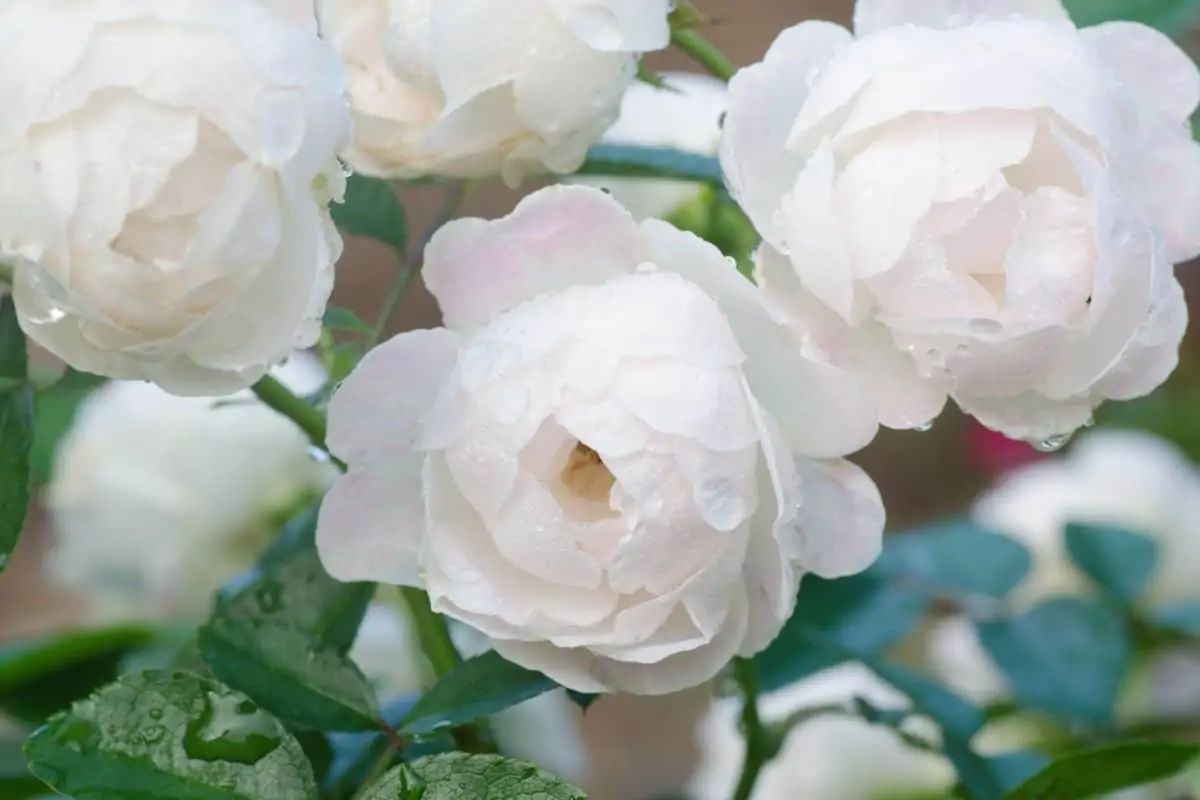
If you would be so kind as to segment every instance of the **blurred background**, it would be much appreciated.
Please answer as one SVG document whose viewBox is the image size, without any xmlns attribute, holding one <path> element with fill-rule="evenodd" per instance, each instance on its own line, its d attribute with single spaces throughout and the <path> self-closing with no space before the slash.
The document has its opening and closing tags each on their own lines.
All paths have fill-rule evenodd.
<svg viewBox="0 0 1200 800">
<path fill-rule="evenodd" d="M 884 429 L 870 447 L 855 458 L 879 483 L 894 531 L 962 510 L 1006 463 L 1037 457 L 1030 447 L 1002 441 L 968 425 L 965 419 L 948 409 L 931 432 L 897 432 Z M 580 722 L 588 745 L 593 778 L 586 787 L 594 800 L 635 800 L 678 791 L 695 765 L 693 726 L 708 704 L 708 688 L 662 698 L 601 698 Z M 697 0 L 697 6 L 714 20 L 704 34 L 739 66 L 757 61 L 781 29 L 812 17 L 849 24 L 853 0 Z M 78 613 L 77 601 L 44 582 L 39 565 L 47 543 L 45 515 L 36 510 L 13 563 L 0 582 L 0 642 L 69 625 Z M 333 304 L 354 310 L 364 319 L 374 319 L 397 269 L 389 253 L 377 243 L 351 240 L 339 266 Z M 1157 399 L 1109 409 L 1099 422 L 1125 422 L 1166 431 L 1196 457 L 1200 438 L 1168 410 L 1181 405 Z M 515 192 L 495 183 L 474 187 L 460 215 L 494 217 L 507 213 L 522 194 L 538 187 L 532 182 Z M 413 288 L 393 322 L 394 332 L 438 325 L 437 308 L 420 285 Z M 412 189 L 404 199 L 413 236 L 424 229 L 437 213 L 442 193 L 435 187 Z M 1163 392 L 1174 397 L 1195 397 L 1198 378 L 1197 335 L 1193 325 L 1176 378 Z M 650 55 L 645 64 L 652 70 L 697 70 L 683 55 L 669 52 Z M 1194 308 L 1200 294 L 1200 274 L 1184 266 L 1179 274 Z"/>
</svg>

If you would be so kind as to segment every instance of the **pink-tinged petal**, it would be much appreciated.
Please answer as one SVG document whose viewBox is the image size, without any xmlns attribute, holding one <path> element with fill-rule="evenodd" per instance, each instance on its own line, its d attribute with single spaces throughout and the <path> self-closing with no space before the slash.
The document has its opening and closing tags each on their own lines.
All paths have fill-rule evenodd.
<svg viewBox="0 0 1200 800">
<path fill-rule="evenodd" d="M 729 83 L 729 109 L 725 118 L 721 149 L 721 163 L 731 192 L 748 214 L 764 238 L 776 246 L 782 245 L 782 234 L 776 215 L 782 197 L 790 191 L 803 164 L 803 157 L 788 153 L 784 146 L 795 119 L 808 97 L 807 76 L 814 75 L 836 52 L 852 44 L 852 37 L 844 28 L 828 22 L 808 21 L 781 32 L 761 62 L 738 72 Z"/>
<path fill-rule="evenodd" d="M 1094 274 L 1100 256 L 1093 227 L 1094 215 L 1092 203 L 1055 187 L 1046 187 L 1028 196 L 1021 204 L 1019 221 L 1005 259 L 1005 314 L 1022 323 L 1042 323 L 1075 324 L 1086 314 L 1091 297 Z"/>
<path fill-rule="evenodd" d="M 653 664 L 627 663 L 599 656 L 583 648 L 562 649 L 543 642 L 527 642 L 496 639 L 493 643 L 498 653 L 517 664 L 540 671 L 569 689 L 587 692 L 619 692 L 643 695 L 662 695 L 694 687 L 712 679 L 739 650 L 745 637 L 748 625 L 746 596 L 739 583 L 734 592 L 725 623 L 712 641 L 693 650 L 673 655 Z"/>
<path fill-rule="evenodd" d="M 851 330 L 844 339 L 839 350 L 832 352 L 831 358 L 857 375 L 868 385 L 875 399 L 881 424 L 894 429 L 912 429 L 926 426 L 940 415 L 947 398 L 947 387 L 944 380 L 922 376 L 913 355 L 898 347 L 886 327 L 878 323 L 870 322 Z"/>
<path fill-rule="evenodd" d="M 1002 170 L 1020 163 L 1031 153 L 1037 128 L 1037 118 L 1031 114 L 1004 110 L 982 109 L 978 111 L 936 118 L 939 180 L 935 200 L 940 203 L 976 195 L 999 177 Z"/>
<path fill-rule="evenodd" d="M 1200 255 L 1200 180 L 1200 144 L 1193 140 L 1189 130 L 1172 131 L 1171 135 L 1148 139 L 1141 145 L 1138 162 L 1132 164 L 1130 178 L 1134 195 L 1148 216 L 1152 225 L 1162 237 L 1167 260 L 1173 264 L 1183 263 Z"/>
<path fill-rule="evenodd" d="M 1138 329 L 1116 365 L 1091 387 L 1091 391 L 1108 399 L 1123 400 L 1133 399 L 1148 394 L 1166 381 L 1179 363 L 1179 351 L 1188 324 L 1189 312 L 1182 288 L 1169 264 L 1160 264 L 1149 317 Z"/>
<path fill-rule="evenodd" d="M 1135 102 L 1146 117 L 1141 123 L 1179 127 L 1187 124 L 1200 102 L 1200 70 L 1188 55 L 1166 35 L 1146 25 L 1125 21 L 1111 21 L 1079 31 L 1081 37 L 1112 73 L 1123 92 Z"/>
<path fill-rule="evenodd" d="M 1013 439 L 1035 442 L 1050 441 L 1086 426 L 1092 419 L 1093 403 L 1086 399 L 1060 400 L 1048 398 L 1040 393 L 1031 391 L 1013 396 L 977 396 L 954 394 L 953 398 L 964 412 L 976 418 L 980 423 Z"/>
<path fill-rule="evenodd" d="M 793 535 L 798 537 L 796 548 L 798 559 L 808 571 L 830 579 L 856 574 L 868 568 L 880 554 L 886 517 L 881 497 L 875 484 L 861 468 L 845 460 L 813 461 L 800 459 L 796 462 L 802 500 L 793 524 Z"/>
<path fill-rule="evenodd" d="M 426 492 L 428 533 L 423 548 L 429 593 L 436 609 L 445 610 L 491 635 L 498 635 L 505 629 L 491 626 L 488 619 L 494 618 L 527 634 L 553 640 L 554 633 L 561 629 L 567 632 L 598 624 L 615 610 L 619 599 L 616 593 L 602 588 L 582 589 L 543 579 L 514 565 L 498 548 L 484 522 L 465 499 L 442 459 L 435 454 L 426 459 L 423 477 Z"/>
<path fill-rule="evenodd" d="M 914 25 L 932 28 L 950 28 L 1015 17 L 1023 17 L 1051 22 L 1070 22 L 1069 17 L 1060 0 L 857 0 L 854 15 L 854 28 L 856 36 L 863 37 L 887 28 L 909 25 Z"/>
<path fill-rule="evenodd" d="M 668 46 L 670 37 L 668 15 L 674 4 L 673 0 L 547 0 L 551 11 L 578 37 L 595 50 L 644 53 L 659 50 Z"/>
<path fill-rule="evenodd" d="M 803 285 L 844 319 L 849 320 L 855 316 L 855 293 L 850 249 L 836 203 L 836 168 L 834 154 L 830 142 L 824 142 L 806 164 L 782 202 L 781 217 L 783 252 L 787 253 Z"/>
<path fill-rule="evenodd" d="M 775 420 L 761 409 L 756 408 L 756 422 L 761 432 L 761 444 L 764 468 L 759 471 L 759 493 L 763 507 L 753 520 L 745 560 L 744 573 L 751 612 L 751 628 L 760 632 L 782 624 L 791 614 L 800 577 L 792 558 L 790 528 L 801 502 L 800 481 L 793 458 Z M 770 621 L 763 621 L 763 615 L 770 617 Z"/>
<path fill-rule="evenodd" d="M 888 325 L 903 327 L 909 324 L 921 327 L 930 320 L 965 319 L 976 317 L 994 318 L 1000 312 L 996 299 L 972 274 L 962 274 L 951 270 L 941 241 L 924 234 L 917 234 L 895 267 L 870 279 L 867 285 L 873 298 L 880 306 L 879 317 Z"/>
<path fill-rule="evenodd" d="M 642 225 L 643 234 L 661 269 L 676 271 L 717 301 L 747 357 L 742 367 L 752 394 L 778 422 L 794 452 L 816 457 L 838 457 L 862 448 L 876 435 L 878 421 L 872 401 L 866 389 L 850 373 L 806 357 L 788 331 L 769 316 L 760 294 L 706 241 L 657 220 L 646 220 Z"/>
<path fill-rule="evenodd" d="M 917 365 L 911 354 L 896 345 L 888 329 L 878 322 L 867 321 L 851 329 L 801 285 L 787 258 L 765 245 L 756 254 L 757 279 L 769 304 L 778 309 L 804 345 L 812 345 L 833 364 L 846 369 L 862 381 L 874 398 L 880 423 L 890 428 L 907 429 L 924 425 L 939 415 L 945 403 L 947 394 L 944 382 L 919 375 Z"/>
<path fill-rule="evenodd" d="M 327 442 L 332 453 L 353 466 L 373 467 L 403 456 L 411 447 L 420 419 L 431 407 L 445 379 L 455 367 L 460 341 L 458 334 L 444 328 L 405 332 L 371 350 L 335 392 L 329 404 Z"/>
<path fill-rule="evenodd" d="M 880 35 L 889 49 L 905 46 L 905 59 L 873 73 L 857 96 L 853 110 L 838 134 L 839 141 L 915 113 L 958 114 L 985 109 L 1031 111 L 1049 108 L 1081 132 L 1103 142 L 1110 140 L 1116 124 L 1108 84 L 1072 27 L 1065 25 L 1036 25 L 1019 19 L 948 31 L 890 30 Z M 823 83 L 841 79 L 833 73 L 840 59 L 834 61 Z M 874 36 L 858 46 L 867 51 L 876 48 Z M 792 140 L 799 135 L 803 114 Z M 870 59 L 870 52 L 859 58 Z"/>
<path fill-rule="evenodd" d="M 919 117 L 890 129 L 848 162 L 836 180 L 834 195 L 835 209 L 831 211 L 842 224 L 842 232 L 848 248 L 852 278 L 869 278 L 893 267 L 908 247 L 918 223 L 929 211 L 938 188 L 943 154 L 938 121 L 931 117 Z M 955 136 L 954 126 L 949 126 L 951 158 L 961 149 L 961 136 Z M 797 236 L 788 239 L 795 259 L 802 260 L 795 253 L 800 244 Z M 986 142 L 975 142 L 976 148 L 982 148 Z"/>
<path fill-rule="evenodd" d="M 474 218 L 451 221 L 437 232 L 427 247 L 423 275 L 426 285 L 439 302 L 447 327 L 466 332 L 485 324 L 497 315 L 543 293 L 584 284 L 598 284 L 632 270 L 643 259 L 636 223 L 627 211 L 599 189 L 577 186 L 554 186 L 540 190 L 521 201 L 511 215 L 492 222 Z"/>
<path fill-rule="evenodd" d="M 351 468 L 350 473 L 342 477 L 326 495 L 320 507 L 316 540 L 319 556 L 326 571 L 336 579 L 347 582 L 366 581 L 415 586 L 421 585 L 419 552 L 425 524 L 425 512 L 421 479 L 423 453 L 406 453 L 366 469 Z"/>
</svg>

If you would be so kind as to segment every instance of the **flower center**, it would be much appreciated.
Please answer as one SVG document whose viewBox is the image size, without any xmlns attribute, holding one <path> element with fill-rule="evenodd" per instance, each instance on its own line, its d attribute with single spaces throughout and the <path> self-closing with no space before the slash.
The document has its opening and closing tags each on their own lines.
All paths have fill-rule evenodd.
<svg viewBox="0 0 1200 800">
<path fill-rule="evenodd" d="M 560 475 L 560 479 L 563 485 L 570 493 L 579 498 L 590 501 L 606 501 L 616 480 L 597 452 L 579 441 L 570 453 Z"/>
</svg>

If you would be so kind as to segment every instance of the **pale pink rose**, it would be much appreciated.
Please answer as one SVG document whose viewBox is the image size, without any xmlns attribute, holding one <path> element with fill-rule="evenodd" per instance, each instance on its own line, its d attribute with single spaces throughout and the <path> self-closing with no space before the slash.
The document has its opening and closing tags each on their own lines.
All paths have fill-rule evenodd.
<svg viewBox="0 0 1200 800">
<path fill-rule="evenodd" d="M 329 444 L 350 468 L 323 503 L 317 541 L 326 568 L 339 579 L 414 585 L 428 589 L 434 608 L 487 633 L 499 653 L 579 691 L 671 692 L 710 680 L 735 654 L 750 655 L 767 646 L 791 614 L 800 577 L 805 571 L 831 577 L 854 573 L 869 565 L 879 552 L 884 515 L 878 492 L 864 472 L 839 457 L 868 443 L 876 429 L 873 405 L 850 375 L 786 348 L 786 331 L 770 319 L 754 290 L 712 245 L 656 219 L 640 223 L 599 189 L 561 186 L 536 192 L 502 220 L 460 219 L 441 229 L 426 251 L 425 281 L 442 306 L 447 327 L 401 334 L 370 353 L 330 401 Z"/>
<path fill-rule="evenodd" d="M 721 154 L 727 181 L 767 242 L 758 256 L 758 278 L 779 313 L 789 318 L 805 350 L 853 370 L 873 384 L 882 423 L 895 428 L 926 427 L 949 398 L 989 427 L 1015 438 L 1054 444 L 1084 424 L 1102 400 L 1138 397 L 1157 387 L 1174 368 L 1188 312 L 1171 266 L 1200 253 L 1200 151 L 1187 124 L 1200 96 L 1200 72 L 1168 38 L 1142 25 L 1119 21 L 1077 31 L 1057 0 L 859 0 L 854 34 L 832 23 L 811 21 L 782 32 L 762 62 L 740 72 L 732 82 Z"/>
</svg>

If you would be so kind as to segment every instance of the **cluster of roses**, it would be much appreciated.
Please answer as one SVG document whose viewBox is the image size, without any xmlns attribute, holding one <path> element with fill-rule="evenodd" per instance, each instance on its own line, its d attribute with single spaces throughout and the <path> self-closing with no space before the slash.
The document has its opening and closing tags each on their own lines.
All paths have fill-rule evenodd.
<svg viewBox="0 0 1200 800">
<path fill-rule="evenodd" d="M 1129 22 L 1076 30 L 1058 0 L 858 0 L 854 31 L 809 21 L 782 32 L 763 59 L 731 80 L 719 151 L 728 189 L 762 236 L 751 283 L 713 245 L 657 219 L 639 220 L 600 189 L 560 185 L 531 194 L 504 220 L 461 219 L 443 226 L 425 249 L 423 279 L 440 304 L 446 327 L 403 334 L 370 351 L 329 402 L 329 449 L 349 466 L 322 503 L 318 547 L 335 577 L 424 587 L 436 609 L 485 632 L 500 653 L 580 691 L 670 692 L 711 679 L 732 657 L 761 651 L 791 614 L 802 575 L 841 576 L 864 569 L 878 554 L 885 513 L 873 483 L 843 457 L 870 442 L 878 427 L 926 428 L 949 399 L 994 430 L 1051 447 L 1088 422 L 1096 405 L 1149 393 L 1173 371 L 1188 314 L 1172 266 L 1200 253 L 1200 153 L 1188 122 L 1200 99 L 1200 70 L 1162 34 Z M 248 387 L 295 350 L 315 343 L 341 245 L 327 208 L 342 197 L 348 167 L 376 177 L 521 177 L 574 171 L 615 116 L 642 54 L 669 44 L 668 0 L 316 0 L 144 0 L 11 0 L 0 7 L 0 258 L 14 265 L 13 294 L 25 333 L 76 368 L 116 378 L 148 380 L 177 395 L 219 395 Z"/>
</svg>

